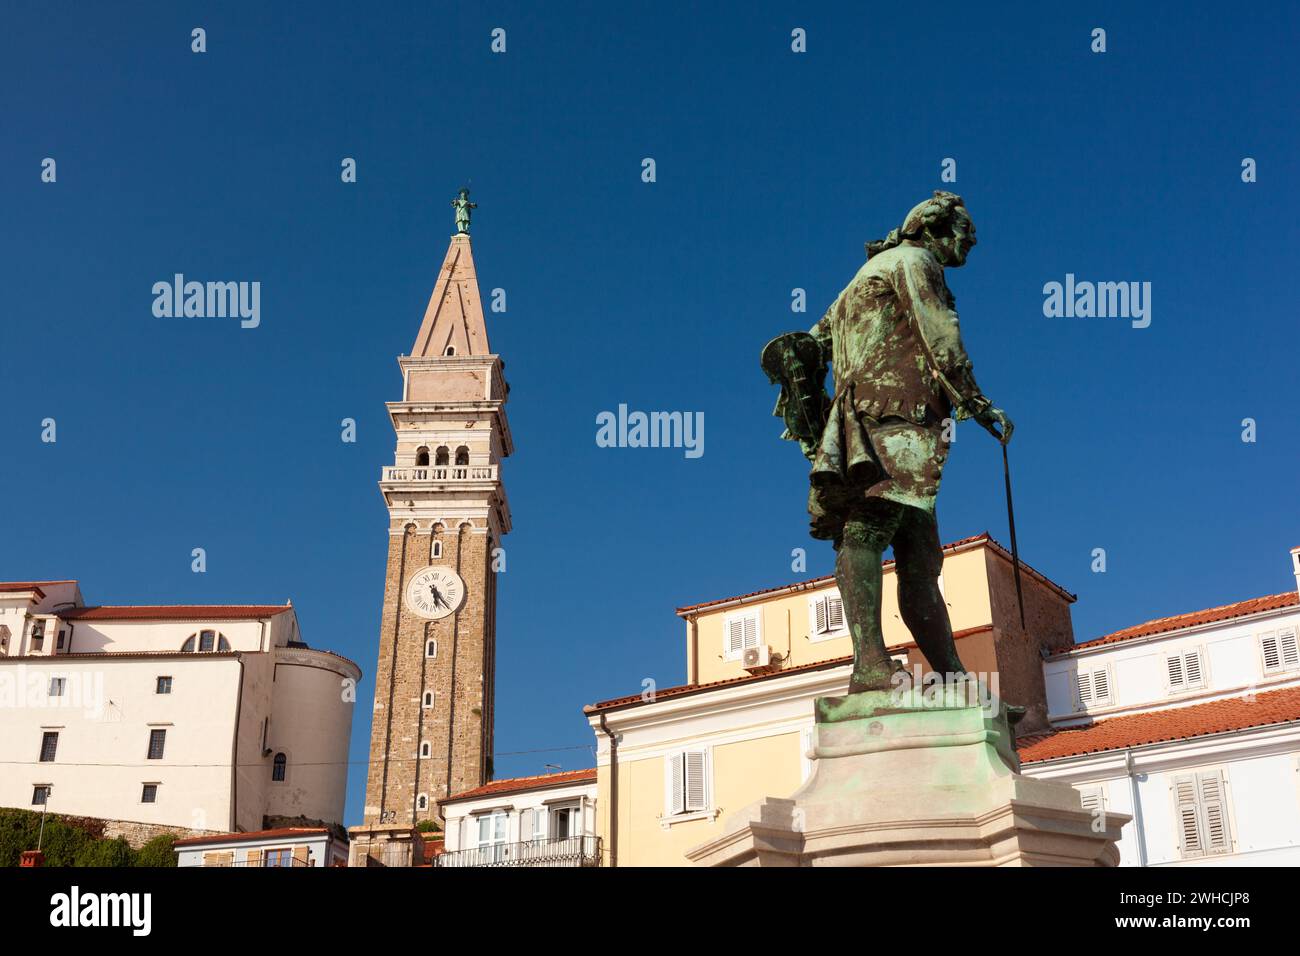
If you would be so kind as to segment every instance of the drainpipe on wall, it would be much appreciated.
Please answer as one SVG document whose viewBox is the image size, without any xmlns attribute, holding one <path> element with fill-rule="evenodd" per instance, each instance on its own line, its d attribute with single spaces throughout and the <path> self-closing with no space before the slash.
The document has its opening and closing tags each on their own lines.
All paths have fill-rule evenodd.
<svg viewBox="0 0 1300 956">
<path fill-rule="evenodd" d="M 232 742 L 230 815 L 229 832 L 237 832 L 237 802 L 238 744 L 241 719 L 242 699 L 244 680 L 244 663 L 243 654 L 239 653 L 235 656 L 239 666 L 239 678 L 233 738 Z"/>
<path fill-rule="evenodd" d="M 609 739 L 610 747 L 610 785 L 609 804 L 610 867 L 617 867 L 618 831 L 618 788 L 617 737 L 608 727 L 605 713 L 600 715 L 600 727 Z"/>
<path fill-rule="evenodd" d="M 1131 750 L 1125 750 L 1125 768 L 1129 780 L 1131 797 L 1139 858 L 1139 866 L 1144 867 L 1148 866 L 1139 790 L 1136 777 L 1135 766 Z"/>
<path fill-rule="evenodd" d="M 688 644 L 687 653 L 688 669 L 687 684 L 698 684 L 698 630 L 697 619 L 693 614 L 687 617 L 687 640 Z"/>
</svg>

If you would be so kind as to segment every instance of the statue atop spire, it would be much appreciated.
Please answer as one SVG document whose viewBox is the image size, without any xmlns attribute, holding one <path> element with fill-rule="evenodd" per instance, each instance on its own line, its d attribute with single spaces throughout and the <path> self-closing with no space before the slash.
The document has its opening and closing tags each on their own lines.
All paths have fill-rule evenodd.
<svg viewBox="0 0 1300 956">
<path fill-rule="evenodd" d="M 458 197 L 452 200 L 451 204 L 455 209 L 455 218 L 458 235 L 469 235 L 472 209 L 476 208 L 477 203 L 469 202 L 469 187 L 465 186 L 460 189 Z"/>
</svg>

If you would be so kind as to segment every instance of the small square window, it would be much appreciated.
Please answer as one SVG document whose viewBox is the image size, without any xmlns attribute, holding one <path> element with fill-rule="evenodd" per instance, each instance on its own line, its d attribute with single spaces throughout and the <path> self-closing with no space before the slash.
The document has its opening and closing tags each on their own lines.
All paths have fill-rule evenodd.
<svg viewBox="0 0 1300 956">
<path fill-rule="evenodd" d="M 172 689 L 172 676 L 157 676 L 156 694 L 170 694 Z"/>
<path fill-rule="evenodd" d="M 164 754 L 166 731 L 165 729 L 154 729 L 150 731 L 150 735 L 147 759 L 162 759 Z"/>
<path fill-rule="evenodd" d="M 49 697 L 60 697 L 64 695 L 66 684 L 66 679 L 62 677 L 51 678 L 49 688 Z"/>
<path fill-rule="evenodd" d="M 42 806 L 47 805 L 52 788 L 48 785 L 38 785 L 34 787 L 32 800 L 31 802 L 33 806 Z"/>
<path fill-rule="evenodd" d="M 143 785 L 141 803 L 157 803 L 157 798 L 158 784 L 147 783 Z"/>
</svg>

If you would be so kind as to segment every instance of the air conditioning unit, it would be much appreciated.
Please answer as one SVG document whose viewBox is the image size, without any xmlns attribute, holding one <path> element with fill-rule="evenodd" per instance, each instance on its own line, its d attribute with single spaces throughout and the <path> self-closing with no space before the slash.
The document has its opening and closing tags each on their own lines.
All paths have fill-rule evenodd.
<svg viewBox="0 0 1300 956">
<path fill-rule="evenodd" d="M 770 660 L 770 653 L 767 645 L 759 645 L 744 649 L 742 656 L 742 666 L 747 670 L 756 670 L 769 666 Z"/>
</svg>

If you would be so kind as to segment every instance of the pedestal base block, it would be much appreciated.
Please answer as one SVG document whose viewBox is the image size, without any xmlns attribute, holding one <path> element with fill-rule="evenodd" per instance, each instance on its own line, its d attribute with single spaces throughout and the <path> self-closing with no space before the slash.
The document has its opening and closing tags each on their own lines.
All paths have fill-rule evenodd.
<svg viewBox="0 0 1300 956">
<path fill-rule="evenodd" d="M 1116 866 L 1120 858 L 1116 845 L 1128 815 L 1084 811 L 1078 794 L 1070 785 L 1021 776 L 1006 706 L 995 698 L 972 704 L 963 691 L 929 689 L 878 691 L 817 700 L 812 775 L 790 798 L 766 798 L 727 819 L 722 836 L 686 853 L 696 864 L 718 866 Z"/>
</svg>

